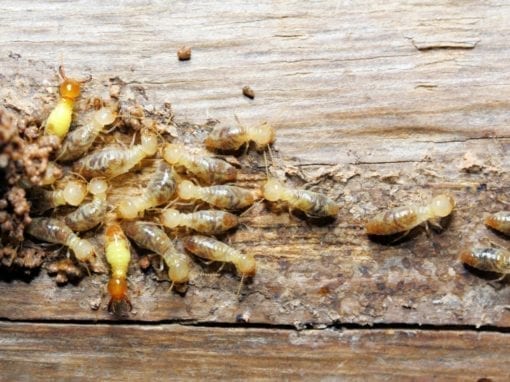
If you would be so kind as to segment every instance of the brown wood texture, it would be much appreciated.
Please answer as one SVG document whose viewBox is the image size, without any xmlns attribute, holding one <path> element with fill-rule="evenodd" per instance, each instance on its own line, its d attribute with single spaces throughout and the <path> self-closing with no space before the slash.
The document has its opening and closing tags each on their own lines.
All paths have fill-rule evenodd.
<svg viewBox="0 0 510 382">
<path fill-rule="evenodd" d="M 108 95 L 109 79 L 117 77 L 125 83 L 122 96 L 136 99 L 149 111 L 161 111 L 165 102 L 172 103 L 179 138 L 198 145 L 209 128 L 202 126 L 209 118 L 232 124 L 236 114 L 245 125 L 268 121 L 277 129 L 275 173 L 290 184 L 326 193 L 343 205 L 337 220 L 330 225 L 318 226 L 260 205 L 245 216 L 245 226 L 230 237 L 232 245 L 255 255 L 260 268 L 255 278 L 244 287 L 241 302 L 236 295 L 239 279 L 228 271 L 217 277 L 195 276 L 185 296 L 172 293 L 133 266 L 130 271 L 133 320 L 229 324 L 244 320 L 256 324 L 325 327 L 340 323 L 365 324 L 453 325 L 509 327 L 510 287 L 495 288 L 484 278 L 464 268 L 457 259 L 460 250 L 473 244 L 490 242 L 509 248 L 510 241 L 487 230 L 481 221 L 484 213 L 508 209 L 509 164 L 510 50 L 510 5 L 500 0 L 482 2 L 386 1 L 251 2 L 141 2 L 118 3 L 86 2 L 0 2 L 0 101 L 6 106 L 26 112 L 44 114 L 50 106 L 42 102 L 56 91 L 56 67 L 63 61 L 72 75 L 92 74 L 94 79 L 85 89 L 84 97 Z M 59 287 L 43 272 L 29 282 L 4 274 L 0 287 L 0 317 L 10 320 L 115 320 L 104 308 L 93 310 L 105 288 L 106 275 L 95 275 L 74 286 Z M 440 192 L 453 194 L 458 206 L 444 232 L 429 236 L 419 231 L 400 243 L 384 245 L 367 239 L 362 227 L 366 218 L 393 206 L 424 202 Z M 458 353 L 473 358 L 479 345 L 481 350 L 474 363 L 467 360 L 460 368 L 480 364 L 489 376 L 498 367 L 489 360 L 488 341 L 504 344 L 507 335 L 492 333 L 431 334 L 418 332 L 419 340 L 398 344 L 409 332 L 397 332 L 396 354 L 407 355 L 406 346 L 418 352 L 421 341 L 436 341 L 438 350 L 459 338 Z M 265 179 L 262 156 L 252 153 L 242 166 L 242 185 L 257 186 Z M 358 333 L 364 350 L 375 335 L 384 350 L 385 331 Z M 193 48 L 191 61 L 178 62 L 176 52 L 184 44 Z M 61 326 L 41 326 L 41 338 L 50 338 Z M 429 367 L 442 366 L 446 375 L 454 370 L 431 355 Z M 130 328 L 100 326 L 98 332 L 130 332 Z M 4 329 L 10 336 L 29 327 L 5 324 Z M 248 85 L 257 93 L 253 101 L 241 95 L 243 86 Z M 305 332 L 303 336 L 339 336 L 337 332 Z M 194 328 L 176 328 L 182 337 L 195 335 Z M 156 337 L 156 327 L 136 328 L 139 337 L 147 330 Z M 70 326 L 71 330 L 93 333 L 94 327 Z M 286 375 L 282 369 L 280 377 L 319 377 L 306 374 Z M 281 334 L 275 329 L 276 336 L 301 336 L 293 332 Z M 332 342 L 323 342 L 335 358 Z M 296 360 L 308 348 L 296 348 Z M 414 375 L 409 364 L 401 373 Z M 306 352 L 317 363 L 321 355 Z M 234 371 L 243 377 L 242 363 Z M 226 336 L 231 329 L 215 329 Z M 465 345 L 472 353 L 460 353 Z M 270 329 L 261 338 L 272 337 Z M 464 341 L 475 341 L 472 349 Z"/>
<path fill-rule="evenodd" d="M 36 374 L 39 380 L 62 380 L 73 374 L 75 380 L 105 378 L 112 381 L 129 380 L 223 380 L 227 379 L 248 380 L 394 380 L 409 379 L 422 381 L 437 380 L 467 380 L 474 381 L 489 378 L 494 381 L 507 380 L 510 376 L 510 370 L 503 360 L 508 356 L 510 349 L 508 334 L 452 331 L 446 333 L 408 330 L 312 330 L 300 332 L 265 329 L 230 329 L 185 327 L 178 325 L 145 326 L 129 325 L 100 325 L 16 324 L 12 325 L 0 324 L 0 334 L 2 341 L 0 364 L 2 380 L 27 380 Z M 113 364 L 116 371 L 108 374 Z"/>
</svg>

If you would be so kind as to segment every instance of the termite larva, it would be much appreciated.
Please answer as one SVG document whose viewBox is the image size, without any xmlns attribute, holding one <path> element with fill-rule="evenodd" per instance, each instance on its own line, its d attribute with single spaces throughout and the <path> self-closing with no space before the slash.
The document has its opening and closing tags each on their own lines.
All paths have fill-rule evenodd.
<svg viewBox="0 0 510 382">
<path fill-rule="evenodd" d="M 192 235 L 184 238 L 183 243 L 186 249 L 197 256 L 205 259 L 214 261 L 232 263 L 243 277 L 248 276 L 253 276 L 256 272 L 256 263 L 253 255 L 245 254 L 214 238 L 200 235 Z"/>
<path fill-rule="evenodd" d="M 485 224 L 491 228 L 505 234 L 510 235 L 510 211 L 500 211 L 502 212 L 495 213 L 490 215 L 485 218 Z"/>
<path fill-rule="evenodd" d="M 106 193 L 108 186 L 107 182 L 101 179 L 95 178 L 88 183 L 88 191 L 93 195 L 93 199 L 91 202 L 81 205 L 77 209 L 66 216 L 64 220 L 67 225 L 74 231 L 85 231 L 91 229 L 101 223 L 107 211 Z"/>
<path fill-rule="evenodd" d="M 123 221 L 122 226 L 127 236 L 133 240 L 139 245 L 156 253 L 161 256 L 168 268 L 168 275 L 172 283 L 181 284 L 189 281 L 190 265 L 190 260 L 186 255 L 177 251 L 172 242 L 165 232 L 153 224 L 140 221 Z"/>
<path fill-rule="evenodd" d="M 464 263 L 470 266 L 481 270 L 505 274 L 505 275 L 510 273 L 510 251 L 501 248 L 481 247 L 464 250 L 460 255 L 460 260 Z"/>
<path fill-rule="evenodd" d="M 92 121 L 68 133 L 57 155 L 57 160 L 62 161 L 67 161 L 76 159 L 84 155 L 92 145 L 105 126 L 109 125 L 114 122 L 116 115 L 115 111 L 109 107 L 104 107 L 95 112 Z"/>
<path fill-rule="evenodd" d="M 217 125 L 207 137 L 204 142 L 208 149 L 225 150 L 237 150 L 243 145 L 253 141 L 256 145 L 257 150 L 261 150 L 274 142 L 275 138 L 275 132 L 272 126 L 266 122 L 258 126 L 250 126 L 246 127 L 239 124 L 236 126 Z"/>
<path fill-rule="evenodd" d="M 60 99 L 46 121 L 45 132 L 47 134 L 55 135 L 61 139 L 65 137 L 71 125 L 73 111 L 75 100 L 79 97 L 81 89 L 81 84 L 90 81 L 91 77 L 84 81 L 80 81 L 65 77 L 63 66 L 59 66 L 59 73 L 63 80 L 59 87 Z"/>
<path fill-rule="evenodd" d="M 174 174 L 172 169 L 168 164 L 161 160 L 143 195 L 136 197 L 132 197 L 121 201 L 118 208 L 120 217 L 127 219 L 133 219 L 136 217 L 142 212 L 150 208 L 160 205 L 169 201 L 175 191 L 176 184 Z"/>
<path fill-rule="evenodd" d="M 366 230 L 369 235 L 390 235 L 402 232 L 409 231 L 419 225 L 426 222 L 431 219 L 438 218 L 442 218 L 448 216 L 453 210 L 455 206 L 455 201 L 450 195 L 438 195 L 432 199 L 430 203 L 422 206 L 414 205 L 399 207 L 390 210 L 386 212 L 382 212 L 371 219 L 366 223 Z"/>
<path fill-rule="evenodd" d="M 182 213 L 174 209 L 168 209 L 163 211 L 160 217 L 160 223 L 169 228 L 175 228 L 179 226 L 190 228 L 200 233 L 213 235 L 223 233 L 236 226 L 239 224 L 239 220 L 237 216 L 229 212 L 216 210 L 203 210 L 190 213 Z"/>
<path fill-rule="evenodd" d="M 69 180 L 63 189 L 56 190 L 52 191 L 37 187 L 32 189 L 31 196 L 33 200 L 34 208 L 39 214 L 49 209 L 68 204 L 72 206 L 77 206 L 81 204 L 87 194 L 87 187 L 82 181 Z"/>
<path fill-rule="evenodd" d="M 261 196 L 258 190 L 250 190 L 235 186 L 220 185 L 205 187 L 196 186 L 190 180 L 185 180 L 181 183 L 180 183 L 177 189 L 178 196 L 182 199 L 186 200 L 195 199 L 203 201 L 213 206 L 230 210 L 237 210 L 242 209 L 251 205 Z"/>
<path fill-rule="evenodd" d="M 108 291 L 111 297 L 108 306 L 109 311 L 116 312 L 116 308 L 120 303 L 125 302 L 128 304 L 130 309 L 132 309 L 131 303 L 127 297 L 128 286 L 127 283 L 127 277 L 128 269 L 131 258 L 129 243 L 126 237 L 118 223 L 109 223 L 105 230 L 105 251 L 106 259 L 111 269 L 111 275 L 108 284 Z"/>
<path fill-rule="evenodd" d="M 265 199 L 271 202 L 282 201 L 286 202 L 290 207 L 292 209 L 296 209 L 304 212 L 307 216 L 319 218 L 322 217 L 334 217 L 338 214 L 339 208 L 338 204 L 328 197 L 322 194 L 306 190 L 290 188 L 286 186 L 275 178 L 268 178 L 268 179 L 262 188 L 262 192 Z"/>
<path fill-rule="evenodd" d="M 39 218 L 33 218 L 31 223 L 26 227 L 26 232 L 37 239 L 52 243 L 64 245 L 71 249 L 74 252 L 76 259 L 82 262 L 91 262 L 95 254 L 94 248 L 91 243 L 87 240 L 79 238 L 65 223 L 57 219 L 43 217 Z"/>
<path fill-rule="evenodd" d="M 188 151 L 184 145 L 172 143 L 165 145 L 162 154 L 164 159 L 173 166 L 181 166 L 194 175 L 201 181 L 207 184 L 222 183 L 235 181 L 237 174 L 236 168 L 225 161 L 208 156 L 196 154 Z"/>
<path fill-rule="evenodd" d="M 103 149 L 92 153 L 82 158 L 73 164 L 73 170 L 87 178 L 104 176 L 110 178 L 120 175 L 128 171 L 146 157 L 154 155 L 157 150 L 157 139 L 156 135 L 147 132 L 143 132 L 141 138 L 141 143 L 130 148 L 123 148 L 116 145 L 104 148 Z"/>
</svg>

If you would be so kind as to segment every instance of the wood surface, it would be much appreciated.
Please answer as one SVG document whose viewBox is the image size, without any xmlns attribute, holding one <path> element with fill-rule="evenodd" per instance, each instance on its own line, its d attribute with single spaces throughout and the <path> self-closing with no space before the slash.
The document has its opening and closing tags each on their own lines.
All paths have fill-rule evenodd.
<svg viewBox="0 0 510 382">
<path fill-rule="evenodd" d="M 209 128 L 208 119 L 234 124 L 234 114 L 246 125 L 269 121 L 277 130 L 275 174 L 290 184 L 326 193 L 343 205 L 337 221 L 322 227 L 261 204 L 245 215 L 245 225 L 230 237 L 231 244 L 255 255 L 260 268 L 255 278 L 244 286 L 240 302 L 236 295 L 239 279 L 228 269 L 218 277 L 199 277 L 200 266 L 185 296 L 178 295 L 132 266 L 131 270 L 133 313 L 129 318 L 139 326 L 108 326 L 116 322 L 103 305 L 95 311 L 106 282 L 106 275 L 95 275 L 74 286 L 57 287 L 44 271 L 29 281 L 4 272 L 0 284 L 0 315 L 6 335 L 15 337 L 34 326 L 29 337 L 52 338 L 57 330 L 76 330 L 76 338 L 123 330 L 137 338 L 165 327 L 142 324 L 167 322 L 182 336 L 201 338 L 203 331 L 213 330 L 228 343 L 236 336 L 277 337 L 278 345 L 290 350 L 289 363 L 302 362 L 303 374 L 285 375 L 280 363 L 254 357 L 253 366 L 274 366 L 282 378 L 335 378 L 348 369 L 327 360 L 318 366 L 320 356 L 286 340 L 291 335 L 318 339 L 332 360 L 341 356 L 330 349 L 348 349 L 349 339 L 358 338 L 361 348 L 382 354 L 389 340 L 382 331 L 346 329 L 343 341 L 330 332 L 307 330 L 342 325 L 409 325 L 421 340 L 405 342 L 408 331 L 397 331 L 391 341 L 402 358 L 421 353 L 420 346 L 444 346 L 460 363 L 448 370 L 444 360 L 431 355 L 420 366 L 444 376 L 474 376 L 464 367 L 477 365 L 481 375 L 508 375 L 506 346 L 499 348 L 493 365 L 486 354 L 493 339 L 504 345 L 507 334 L 482 332 L 486 330 L 506 330 L 510 325 L 510 288 L 494 288 L 486 276 L 467 269 L 457 260 L 460 249 L 488 241 L 509 248 L 510 242 L 483 227 L 483 214 L 508 208 L 509 169 L 510 43 L 510 3 L 493 0 L 483 2 L 386 1 L 248 2 L 70 2 L 0 1 L 0 101 L 9 108 L 42 115 L 51 107 L 44 101 L 56 91 L 56 67 L 63 61 L 69 74 L 95 77 L 83 97 L 106 96 L 112 80 L 124 82 L 121 99 L 136 99 L 149 112 L 160 112 L 168 102 L 172 104 L 178 138 L 197 146 Z M 445 231 L 428 235 L 419 230 L 401 242 L 384 244 L 367 239 L 362 227 L 366 218 L 391 207 L 409 203 L 424 203 L 437 193 L 451 193 L 458 205 Z M 263 157 L 252 152 L 242 163 L 242 185 L 256 187 L 265 179 Z M 394 369 L 372 369 L 383 376 L 416 376 L 403 359 Z M 193 48 L 191 61 L 179 62 L 175 52 L 184 44 Z M 481 350 L 478 361 L 471 363 L 464 347 Z M 241 328 L 244 322 L 268 326 L 267 332 Z M 243 96 L 240 89 L 247 84 L 256 92 L 254 101 Z M 102 326 L 68 326 L 71 321 L 89 322 L 102 321 Z M 226 371 L 228 377 L 243 376 L 244 366 Z M 59 326 L 7 322 L 59 321 Z M 157 349 L 163 338 L 158 337 L 143 349 Z M 427 323 L 438 330 L 421 333 L 419 326 Z M 457 348 L 457 333 L 439 330 L 445 327 L 462 330 Z M 144 352 L 141 359 L 163 361 Z M 115 345 L 106 343 L 101 350 L 113 351 Z M 63 373 L 70 371 L 63 354 Z M 177 323 L 192 323 L 197 326 L 182 328 Z M 20 355 L 31 349 L 20 344 Z M 357 371 L 368 371 L 362 361 Z M 185 351 L 200 358 L 191 347 Z M 306 330 L 296 333 L 291 327 Z"/>
</svg>

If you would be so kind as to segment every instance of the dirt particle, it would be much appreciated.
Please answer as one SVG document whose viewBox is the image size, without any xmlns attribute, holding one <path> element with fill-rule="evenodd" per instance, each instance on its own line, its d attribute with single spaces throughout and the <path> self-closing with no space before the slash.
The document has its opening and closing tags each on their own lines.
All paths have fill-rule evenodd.
<svg viewBox="0 0 510 382">
<path fill-rule="evenodd" d="M 177 52 L 178 59 L 181 61 L 185 61 L 190 60 L 191 56 L 191 47 L 183 46 Z"/>
<path fill-rule="evenodd" d="M 246 97 L 252 99 L 256 98 L 255 97 L 255 93 L 253 89 L 249 86 L 244 86 L 242 89 L 242 94 Z"/>
</svg>

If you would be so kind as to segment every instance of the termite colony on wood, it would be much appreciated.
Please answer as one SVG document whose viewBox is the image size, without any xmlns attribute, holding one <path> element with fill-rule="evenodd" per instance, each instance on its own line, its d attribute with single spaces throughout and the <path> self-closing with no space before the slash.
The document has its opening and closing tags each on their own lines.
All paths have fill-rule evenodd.
<svg viewBox="0 0 510 382">
<path fill-rule="evenodd" d="M 258 152 L 265 152 L 275 140 L 275 130 L 267 122 L 256 126 L 216 125 L 204 141 L 209 152 L 196 150 L 159 132 L 155 122 L 141 115 L 142 128 L 135 132 L 126 122 L 118 99 L 95 102 L 88 123 L 73 127 L 74 104 L 80 95 L 81 86 L 91 80 L 79 81 L 68 78 L 61 67 L 59 71 L 63 81 L 59 89 L 60 99 L 43 125 L 42 137 L 52 136 L 59 144 L 47 166 L 43 181 L 35 182 L 25 179 L 19 182 L 27 193 L 32 206 L 31 222 L 25 227 L 25 235 L 36 242 L 57 244 L 68 249 L 64 258 L 61 253 L 56 260 L 46 266 L 50 274 L 57 275 L 59 281 L 66 282 L 65 269 L 70 277 L 82 277 L 91 272 L 105 272 L 103 257 L 109 269 L 110 277 L 107 287 L 110 297 L 109 310 L 118 313 L 131 309 L 128 290 L 129 268 L 131 261 L 131 242 L 159 256 L 158 270 L 165 269 L 170 283 L 176 291 L 184 290 L 191 277 L 192 262 L 190 254 L 208 261 L 233 264 L 240 277 L 239 295 L 244 278 L 255 276 L 257 268 L 256 260 L 249 251 L 243 252 L 220 240 L 239 225 L 239 214 L 263 199 L 283 203 L 312 217 L 335 217 L 339 209 L 337 204 L 325 195 L 304 190 L 293 189 L 272 178 L 259 188 L 248 189 L 232 184 L 237 179 L 238 169 L 220 156 L 219 151 L 242 155 L 253 145 Z"/>
</svg>

